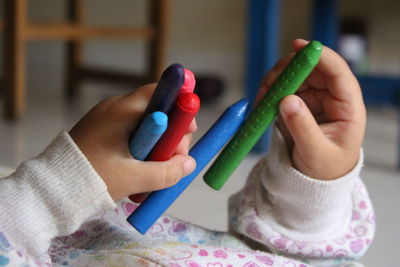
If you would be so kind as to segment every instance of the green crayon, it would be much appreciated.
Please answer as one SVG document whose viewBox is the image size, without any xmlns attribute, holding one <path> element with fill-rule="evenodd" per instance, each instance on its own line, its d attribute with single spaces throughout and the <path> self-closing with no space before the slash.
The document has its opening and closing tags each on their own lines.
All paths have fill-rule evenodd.
<svg viewBox="0 0 400 267">
<path fill-rule="evenodd" d="M 221 189 L 225 182 L 250 151 L 273 121 L 279 112 L 279 104 L 282 99 L 287 96 L 295 93 L 312 71 L 319 61 L 323 47 L 321 43 L 317 41 L 312 41 L 305 47 L 296 53 L 296 54 L 271 87 L 260 102 L 250 114 L 233 138 L 230 141 L 209 169 L 204 176 L 204 181 L 211 187 L 216 190 Z"/>
</svg>

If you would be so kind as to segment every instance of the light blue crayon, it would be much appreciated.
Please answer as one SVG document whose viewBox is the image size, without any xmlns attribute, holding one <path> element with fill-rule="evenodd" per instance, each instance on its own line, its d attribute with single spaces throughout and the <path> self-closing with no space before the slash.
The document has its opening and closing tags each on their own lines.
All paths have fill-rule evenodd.
<svg viewBox="0 0 400 267">
<path fill-rule="evenodd" d="M 249 103 L 245 98 L 228 107 L 220 117 L 201 139 L 193 146 L 189 153 L 196 161 L 196 168 L 194 172 L 183 178 L 175 185 L 171 187 L 157 191 L 152 192 L 136 210 L 128 217 L 127 221 L 141 234 L 145 234 L 148 230 L 190 184 L 209 162 L 229 140 L 237 131 L 245 118 L 249 107 Z"/>
<path fill-rule="evenodd" d="M 167 128 L 168 124 L 168 118 L 166 114 L 160 111 L 156 111 L 148 115 L 143 122 L 135 134 L 131 139 L 130 144 L 130 151 L 133 157 L 138 160 L 145 160 L 153 148 Z"/>
</svg>

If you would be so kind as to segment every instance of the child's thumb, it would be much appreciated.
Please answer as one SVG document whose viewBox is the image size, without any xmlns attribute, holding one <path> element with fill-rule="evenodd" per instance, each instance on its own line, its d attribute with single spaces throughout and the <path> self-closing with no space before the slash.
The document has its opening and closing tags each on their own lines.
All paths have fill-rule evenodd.
<svg viewBox="0 0 400 267">
<path fill-rule="evenodd" d="M 294 142 L 299 149 L 304 152 L 315 152 L 319 151 L 326 140 L 325 136 L 319 127 L 312 114 L 306 105 L 301 98 L 296 95 L 289 95 L 283 99 L 280 103 L 280 113 L 283 120 L 289 132 L 292 137 Z"/>
<path fill-rule="evenodd" d="M 161 189 L 175 185 L 180 179 L 194 171 L 196 166 L 196 162 L 192 157 L 183 155 L 175 155 L 169 160 L 161 162 L 150 161 L 146 161 L 140 162 L 140 165 L 135 167 L 137 168 L 131 172 L 134 173 L 139 174 L 139 177 L 142 177 L 140 184 L 140 188 L 134 188 L 140 192 L 147 192 Z"/>
<path fill-rule="evenodd" d="M 192 157 L 183 155 L 176 155 L 169 160 L 161 162 L 149 161 L 140 161 L 140 171 L 136 170 L 131 173 L 136 173 L 140 172 L 140 184 L 134 183 L 135 187 L 132 189 L 136 191 L 136 193 L 129 196 L 130 200 L 137 203 L 142 203 L 144 199 L 148 196 L 149 192 L 166 188 L 175 185 L 183 177 L 188 175 L 194 171 L 196 167 L 196 162 Z"/>
</svg>

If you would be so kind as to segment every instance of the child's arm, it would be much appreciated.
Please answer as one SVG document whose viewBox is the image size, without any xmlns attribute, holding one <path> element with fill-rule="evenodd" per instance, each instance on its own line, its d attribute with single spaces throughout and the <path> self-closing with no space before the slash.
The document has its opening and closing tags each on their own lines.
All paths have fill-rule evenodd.
<svg viewBox="0 0 400 267">
<path fill-rule="evenodd" d="M 365 128 L 366 114 L 359 85 L 346 63 L 334 52 L 328 48 L 324 47 L 319 64 L 303 85 L 297 95 L 287 97 L 280 103 L 280 117 L 277 123 L 280 130 L 275 129 L 272 140 L 272 147 L 267 156 L 253 169 L 245 188 L 240 194 L 232 198 L 230 212 L 232 226 L 234 230 L 260 243 L 271 251 L 311 261 L 331 259 L 337 261 L 359 258 L 366 250 L 370 243 L 374 233 L 374 221 L 372 207 L 365 189 L 359 177 L 363 159 L 361 147 Z M 266 77 L 262 85 L 260 95 L 264 94 L 290 59 L 290 57 L 281 60 Z M 294 43 L 295 50 L 302 48 L 307 42 L 297 39 Z"/>
<path fill-rule="evenodd" d="M 174 156 L 171 160 L 163 162 L 143 162 L 133 159 L 129 151 L 129 138 L 148 102 L 154 86 L 147 86 L 131 94 L 107 99 L 96 106 L 68 133 L 64 131 L 37 157 L 21 164 L 14 174 L 0 180 L 0 192 L 2 199 L 0 206 L 2 217 L 0 221 L 0 228 L 11 244 L 36 259 L 45 254 L 52 238 L 74 232 L 87 218 L 115 207 L 115 201 L 132 194 L 155 190 L 171 186 L 194 169 L 195 162 L 187 154 L 190 138 L 190 132 L 179 146 L 179 155 Z M 195 131 L 195 123 L 190 130 Z"/>
</svg>

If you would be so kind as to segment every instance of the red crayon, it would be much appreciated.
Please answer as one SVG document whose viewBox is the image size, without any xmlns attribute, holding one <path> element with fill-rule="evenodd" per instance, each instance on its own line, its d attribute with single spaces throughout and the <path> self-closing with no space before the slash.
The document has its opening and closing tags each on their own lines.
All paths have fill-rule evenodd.
<svg viewBox="0 0 400 267">
<path fill-rule="evenodd" d="M 188 131 L 189 126 L 196 115 L 200 107 L 200 99 L 195 93 L 180 93 L 176 103 L 169 117 L 168 127 L 152 151 L 147 160 L 154 161 L 165 161 L 170 159 L 174 155 L 177 148 L 183 137 Z M 130 195 L 129 198 L 132 202 L 141 203 L 147 197 L 148 193 Z"/>
<path fill-rule="evenodd" d="M 171 113 L 169 117 L 169 121 L 167 130 L 162 136 L 151 153 L 149 157 L 149 161 L 165 161 L 170 159 L 175 153 L 176 149 L 183 137 L 187 132 L 190 124 L 196 115 L 200 107 L 200 102 L 199 98 L 196 94 L 192 93 L 181 93 L 178 97 L 176 104 Z"/>
</svg>

